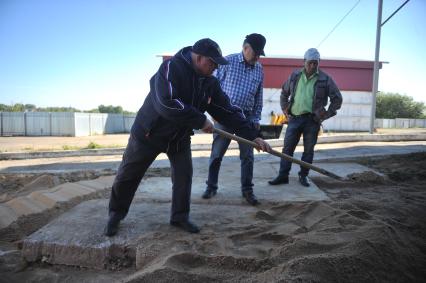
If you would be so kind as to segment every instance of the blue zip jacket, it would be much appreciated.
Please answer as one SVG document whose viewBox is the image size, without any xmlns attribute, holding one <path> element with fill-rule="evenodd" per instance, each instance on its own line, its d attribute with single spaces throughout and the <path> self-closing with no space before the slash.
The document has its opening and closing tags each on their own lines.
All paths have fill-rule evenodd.
<svg viewBox="0 0 426 283">
<path fill-rule="evenodd" d="M 250 140 L 254 139 L 259 135 L 253 124 L 247 120 L 239 107 L 232 105 L 227 95 L 223 93 L 218 80 L 214 76 L 202 77 L 195 72 L 191 62 L 191 47 L 185 47 L 170 59 L 164 61 L 157 72 L 150 80 L 150 91 L 138 113 L 132 127 L 131 132 L 138 140 L 149 143 L 163 152 L 171 153 L 176 152 L 190 143 L 190 137 L 193 133 L 193 129 L 201 129 L 207 118 L 204 114 L 205 110 L 221 124 L 234 130 L 236 134 Z"/>
</svg>

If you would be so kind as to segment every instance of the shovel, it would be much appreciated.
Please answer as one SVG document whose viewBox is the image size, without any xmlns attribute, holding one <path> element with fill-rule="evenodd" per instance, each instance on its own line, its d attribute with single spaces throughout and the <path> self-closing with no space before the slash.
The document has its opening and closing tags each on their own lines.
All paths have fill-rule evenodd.
<svg viewBox="0 0 426 283">
<path fill-rule="evenodd" d="M 276 151 L 272 149 L 268 153 L 278 157 L 283 158 L 287 160 L 300 165 L 306 168 L 308 168 L 326 176 L 333 178 L 337 180 L 342 181 L 345 179 L 335 174 L 324 169 L 303 161 L 301 160 L 296 159 L 290 156 L 277 151 Z M 256 148 L 258 146 L 255 142 L 251 141 L 222 130 L 221 129 L 213 128 L 213 132 L 218 134 L 222 136 L 238 142 L 241 142 Z"/>
</svg>

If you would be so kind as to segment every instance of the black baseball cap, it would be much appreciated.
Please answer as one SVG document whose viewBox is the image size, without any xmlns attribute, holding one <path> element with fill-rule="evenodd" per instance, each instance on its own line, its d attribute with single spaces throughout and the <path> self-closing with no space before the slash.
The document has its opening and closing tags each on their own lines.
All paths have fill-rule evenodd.
<svg viewBox="0 0 426 283">
<path fill-rule="evenodd" d="M 222 52 L 218 44 L 214 41 L 208 38 L 204 38 L 196 42 L 192 47 L 192 51 L 195 53 L 209 58 L 219 65 L 224 65 L 228 64 L 228 61 L 222 56 Z"/>
<path fill-rule="evenodd" d="M 261 55 L 265 56 L 264 50 L 263 50 L 266 43 L 266 39 L 263 35 L 255 33 L 254 33 L 247 35 L 244 41 L 244 43 L 249 43 L 252 48 L 256 54 L 257 55 Z"/>
</svg>

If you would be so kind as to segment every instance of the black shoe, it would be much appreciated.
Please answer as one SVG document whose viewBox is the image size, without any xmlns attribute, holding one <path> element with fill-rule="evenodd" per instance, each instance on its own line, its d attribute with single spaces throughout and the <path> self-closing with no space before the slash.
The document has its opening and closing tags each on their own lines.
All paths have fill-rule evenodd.
<svg viewBox="0 0 426 283">
<path fill-rule="evenodd" d="M 192 233 L 199 233 L 200 231 L 199 227 L 195 225 L 195 224 L 188 220 L 184 221 L 170 221 L 170 225 L 177 227 L 187 232 Z"/>
<path fill-rule="evenodd" d="M 242 194 L 244 198 L 245 198 L 248 203 L 254 206 L 260 204 L 260 203 L 257 199 L 253 192 L 249 191 L 250 192 L 243 192 L 243 194 Z"/>
<path fill-rule="evenodd" d="M 104 230 L 104 235 L 110 237 L 116 235 L 118 231 L 120 220 L 121 222 L 121 219 L 115 215 L 114 215 L 110 217 L 109 218 L 108 222 Z"/>
<path fill-rule="evenodd" d="M 276 178 L 270 181 L 267 182 L 271 185 L 288 184 L 289 182 L 288 176 L 278 175 Z"/>
<path fill-rule="evenodd" d="M 203 199 L 209 199 L 216 195 L 217 191 L 216 189 L 213 189 L 209 187 L 208 186 L 202 196 Z"/>
<path fill-rule="evenodd" d="M 302 176 L 304 175 L 299 174 L 299 181 L 303 186 L 308 187 L 310 186 L 310 182 L 308 180 L 307 176 Z"/>
</svg>

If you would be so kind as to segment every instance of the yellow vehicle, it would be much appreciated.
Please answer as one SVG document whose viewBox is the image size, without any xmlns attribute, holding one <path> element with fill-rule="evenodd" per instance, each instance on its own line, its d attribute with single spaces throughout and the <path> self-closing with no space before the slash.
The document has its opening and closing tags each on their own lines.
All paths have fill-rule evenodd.
<svg viewBox="0 0 426 283">
<path fill-rule="evenodd" d="M 283 114 L 275 114 L 272 110 L 271 114 L 270 123 L 269 125 L 262 124 L 260 127 L 261 132 L 262 136 L 266 139 L 275 139 L 279 138 L 282 130 L 283 124 L 287 124 L 287 119 L 285 115 Z"/>
</svg>

